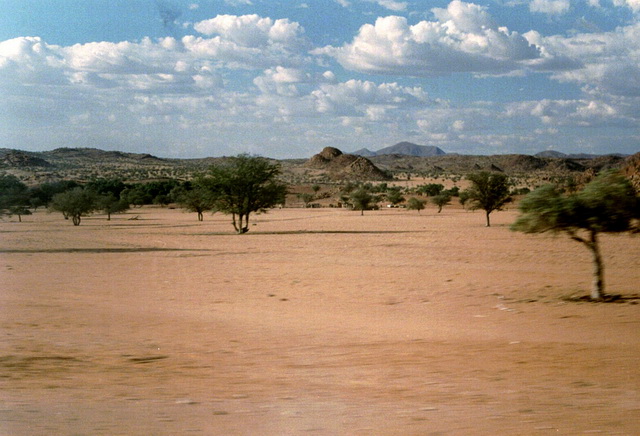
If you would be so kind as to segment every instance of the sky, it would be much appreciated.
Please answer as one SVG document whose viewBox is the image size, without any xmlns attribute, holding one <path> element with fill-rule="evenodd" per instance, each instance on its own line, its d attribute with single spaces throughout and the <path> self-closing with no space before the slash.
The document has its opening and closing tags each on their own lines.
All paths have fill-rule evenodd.
<svg viewBox="0 0 640 436">
<path fill-rule="evenodd" d="M 439 147 L 450 154 L 533 154 L 550 149 L 566 153 L 631 154 L 640 151 L 640 0 L 491 0 L 487 1 L 327 0 L 0 0 L 0 147 L 40 152 L 61 147 L 87 147 L 181 158 L 251 154 L 280 159 L 309 157 L 330 145 L 348 153 L 363 148 L 375 150 L 403 141 Z"/>
</svg>

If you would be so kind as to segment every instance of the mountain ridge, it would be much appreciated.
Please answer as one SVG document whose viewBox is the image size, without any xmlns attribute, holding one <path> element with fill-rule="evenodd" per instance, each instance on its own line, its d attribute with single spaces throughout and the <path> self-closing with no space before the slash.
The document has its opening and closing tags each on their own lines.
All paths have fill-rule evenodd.
<svg viewBox="0 0 640 436">
<path fill-rule="evenodd" d="M 385 147 L 376 151 L 372 151 L 367 148 L 359 149 L 351 154 L 369 157 L 384 155 L 393 155 L 393 154 L 414 156 L 419 157 L 427 157 L 445 155 L 447 153 L 438 147 L 421 145 L 406 141 L 402 141 L 393 145 Z"/>
</svg>

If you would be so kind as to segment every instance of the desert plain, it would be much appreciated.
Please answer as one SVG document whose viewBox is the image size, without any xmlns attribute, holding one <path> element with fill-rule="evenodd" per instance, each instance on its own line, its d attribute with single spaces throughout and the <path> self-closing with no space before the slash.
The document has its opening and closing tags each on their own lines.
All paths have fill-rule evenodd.
<svg viewBox="0 0 640 436">
<path fill-rule="evenodd" d="M 640 238 L 627 235 L 605 236 L 602 240 L 607 291 L 626 297 L 615 304 L 566 301 L 571 295 L 589 295 L 592 264 L 587 249 L 563 236 L 518 234 L 508 229 L 518 213 L 512 209 L 492 214 L 492 227 L 485 228 L 483 214 L 448 205 L 440 215 L 431 207 L 419 213 L 396 208 L 361 213 L 340 209 L 277 209 L 255 217 L 249 234 L 235 236 L 228 216 L 215 214 L 198 223 L 194 214 L 160 207 L 137 208 L 108 220 L 96 214 L 75 227 L 59 215 L 40 211 L 18 223 L 16 219 L 0 221 L 0 435 L 40 435 L 640 435 L 640 303 Z"/>
</svg>

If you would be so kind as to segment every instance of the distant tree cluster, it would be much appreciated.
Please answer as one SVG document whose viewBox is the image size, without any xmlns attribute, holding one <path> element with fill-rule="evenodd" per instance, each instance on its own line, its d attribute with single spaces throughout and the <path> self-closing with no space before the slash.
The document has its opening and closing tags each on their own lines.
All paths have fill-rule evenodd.
<svg viewBox="0 0 640 436">
<path fill-rule="evenodd" d="M 246 233 L 249 229 L 249 220 L 252 213 L 263 212 L 277 204 L 284 204 L 288 187 L 277 179 L 281 173 L 280 166 L 262 158 L 240 155 L 218 165 L 212 166 L 207 174 L 201 175 L 191 181 L 165 180 L 142 183 L 128 184 L 119 179 L 95 178 L 82 185 L 75 182 L 46 183 L 30 189 L 16 177 L 11 175 L 0 175 L 0 216 L 4 215 L 21 217 L 31 213 L 30 209 L 46 205 L 50 211 L 60 212 L 75 225 L 80 225 L 82 218 L 96 212 L 102 212 L 110 219 L 112 214 L 126 211 L 132 206 L 154 204 L 162 206 L 175 203 L 188 210 L 197 213 L 198 220 L 202 221 L 204 212 L 210 210 L 232 215 L 232 222 L 237 233 Z M 315 193 L 320 189 L 313 187 Z"/>
<path fill-rule="evenodd" d="M 146 204 L 168 204 L 171 189 L 180 183 L 173 180 L 169 181 L 142 183 L 134 185 L 125 183 L 119 179 L 95 178 L 82 185 L 74 181 L 62 181 L 50 183 L 44 183 L 34 187 L 28 187 L 13 175 L 0 175 L 0 215 L 18 216 L 20 221 L 22 216 L 31 214 L 31 210 L 40 207 L 47 207 L 52 211 L 61 212 L 66 219 L 70 218 L 75 225 L 79 225 L 83 217 L 95 212 L 102 212 L 110 219 L 112 214 L 126 211 L 132 204 L 139 206 Z"/>
</svg>

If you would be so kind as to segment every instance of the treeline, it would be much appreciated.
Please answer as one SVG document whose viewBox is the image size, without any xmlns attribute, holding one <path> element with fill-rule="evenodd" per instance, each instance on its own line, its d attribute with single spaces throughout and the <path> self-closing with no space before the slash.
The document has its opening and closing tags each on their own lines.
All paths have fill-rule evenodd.
<svg viewBox="0 0 640 436">
<path fill-rule="evenodd" d="M 103 212 L 110 220 L 111 214 L 123 212 L 131 208 L 151 204 L 164 206 L 173 203 L 198 214 L 198 219 L 202 221 L 204 211 L 215 211 L 231 215 L 234 228 L 239 235 L 248 232 L 250 214 L 257 212 L 262 212 L 277 205 L 283 205 L 288 191 L 287 185 L 277 180 L 281 174 L 280 166 L 263 158 L 240 155 L 228 159 L 223 163 L 211 167 L 207 173 L 199 175 L 192 181 L 165 180 L 134 184 L 128 184 L 119 179 L 98 178 L 83 184 L 68 182 L 47 183 L 30 188 L 13 175 L 0 175 L 0 215 L 18 215 L 20 222 L 22 216 L 30 214 L 32 209 L 45 206 L 51 211 L 61 212 L 65 219 L 70 219 L 77 227 L 83 217 L 95 212 Z"/>
<path fill-rule="evenodd" d="M 0 176 L 0 216 L 18 216 L 20 222 L 23 215 L 30 215 L 32 211 L 42 207 L 61 212 L 65 218 L 72 220 L 75 225 L 79 225 L 82 217 L 95 212 L 100 212 L 106 214 L 109 221 L 112 214 L 124 212 L 132 207 L 139 207 L 152 204 L 163 205 L 182 201 L 182 197 L 193 189 L 191 182 L 183 182 L 176 180 L 166 180 L 132 184 L 126 183 L 119 179 L 98 178 L 83 184 L 73 181 L 61 181 L 41 184 L 30 188 L 13 175 L 5 174 Z"/>
</svg>

